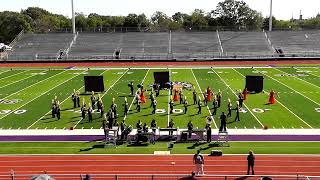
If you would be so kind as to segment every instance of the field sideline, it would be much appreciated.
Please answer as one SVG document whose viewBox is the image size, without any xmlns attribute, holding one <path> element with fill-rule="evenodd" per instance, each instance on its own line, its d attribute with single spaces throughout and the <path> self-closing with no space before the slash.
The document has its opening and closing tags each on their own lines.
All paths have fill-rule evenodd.
<svg viewBox="0 0 320 180">
<path fill-rule="evenodd" d="M 264 75 L 264 93 L 256 94 L 251 94 L 245 102 L 245 108 L 241 116 L 241 122 L 234 122 L 234 111 L 232 117 L 228 119 L 228 128 L 235 129 L 260 129 L 264 126 L 274 129 L 301 129 L 320 128 L 320 75 L 319 67 L 298 67 L 290 67 L 272 68 L 268 67 L 248 68 L 224 67 L 180 68 L 104 68 L 38 69 L 0 69 L 0 120 L 2 129 L 60 129 L 74 127 L 80 129 L 101 129 L 101 123 L 100 113 L 94 114 L 94 123 L 89 123 L 87 119 L 81 120 L 79 109 L 72 109 L 71 93 L 76 89 L 83 93 L 83 75 L 104 75 L 105 91 L 101 94 L 106 112 L 110 106 L 111 98 L 115 98 L 119 114 L 118 121 L 125 119 L 127 125 L 135 126 L 138 119 L 150 125 L 150 121 L 155 118 L 159 127 L 166 127 L 170 119 L 174 120 L 176 127 L 185 128 L 189 120 L 193 121 L 194 127 L 204 128 L 206 122 L 205 118 L 211 115 L 212 107 L 212 102 L 202 109 L 202 114 L 197 115 L 197 106 L 192 104 L 192 90 L 183 90 L 190 104 L 187 114 L 179 113 L 185 108 L 177 102 L 174 107 L 177 113 L 168 114 L 168 101 L 171 97 L 168 91 L 162 90 L 158 99 L 158 113 L 151 115 L 150 100 L 143 104 L 141 112 L 137 113 L 133 104 L 128 115 L 124 118 L 123 111 L 124 96 L 131 106 L 134 97 L 129 96 L 128 82 L 133 81 L 135 85 L 142 82 L 147 90 L 145 96 L 149 99 L 150 86 L 153 82 L 153 72 L 164 71 L 170 71 L 171 81 L 191 84 L 199 94 L 209 85 L 214 92 L 221 90 L 223 98 L 222 106 L 214 117 L 215 121 L 214 129 L 220 126 L 219 117 L 222 111 L 227 112 L 227 98 L 231 99 L 234 106 L 237 92 L 245 87 L 245 75 Z M 51 118 L 50 110 L 51 100 L 56 94 L 62 106 L 61 120 Z M 267 105 L 268 93 L 272 88 L 280 94 L 275 105 Z M 85 98 L 88 104 L 90 94 L 83 94 L 81 98 Z"/>
</svg>

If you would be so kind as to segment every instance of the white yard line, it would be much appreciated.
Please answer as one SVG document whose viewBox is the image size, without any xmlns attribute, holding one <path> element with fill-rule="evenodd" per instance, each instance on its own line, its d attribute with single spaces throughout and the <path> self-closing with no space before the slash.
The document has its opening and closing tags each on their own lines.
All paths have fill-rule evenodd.
<svg viewBox="0 0 320 180">
<path fill-rule="evenodd" d="M 11 114 L 18 109 L 19 109 L 24 106 L 28 104 L 38 98 L 41 97 L 41 96 L 46 94 L 57 87 L 71 80 L 80 75 L 79 73 L 78 75 L 77 75 L 73 77 L 68 79 L 60 84 L 58 84 L 55 86 L 51 88 L 45 92 L 42 93 L 31 100 L 27 102 L 22 105 L 9 113 L 8 113 L 5 115 L 1 117 L 0 116 L 0 120 L 7 116 Z"/>
<path fill-rule="evenodd" d="M 236 97 L 237 97 L 237 96 L 230 86 L 227 85 L 227 84 L 221 76 L 213 69 L 212 70 L 220 79 L 231 91 Z M 261 126 L 264 127 L 264 126 L 261 122 L 254 114 L 247 106 L 244 102 L 243 104 L 246 108 L 252 115 Z M 233 67 L 232 69 L 234 70 Z"/>
<path fill-rule="evenodd" d="M 195 75 L 192 69 L 191 70 L 192 74 L 196 82 L 201 94 L 202 94 L 203 99 L 204 98 L 204 94 L 202 93 L 201 88 Z M 209 112 L 210 116 L 212 119 L 216 129 L 218 128 L 215 121 L 213 116 L 212 115 L 212 114 L 208 105 L 206 106 Z"/>
<path fill-rule="evenodd" d="M 27 128 L 28 129 L 29 129 L 43 118 L 48 115 L 51 111 L 50 109 L 46 114 L 41 117 Z M 60 105 L 64 103 L 64 102 L 70 98 L 71 97 L 67 97 L 67 98 L 63 100 L 60 104 Z M 85 86 L 83 86 L 76 91 L 79 91 Z M 100 74 L 100 75 L 104 74 L 107 70 L 104 71 L 104 72 Z"/>
<path fill-rule="evenodd" d="M 135 99 L 135 94 L 130 105 L 128 109 L 128 110 L 127 114 L 129 112 L 133 104 Z M 145 80 L 150 70 L 149 68 L 148 71 L 147 71 L 145 76 L 142 81 L 141 83 L 142 85 Z M 127 116 L 126 114 L 123 119 L 124 121 L 127 117 Z"/>
<path fill-rule="evenodd" d="M 320 87 L 314 84 L 300 78 L 296 76 L 291 76 L 306 83 L 318 88 L 320 88 Z M 276 69 L 278 71 L 283 72 L 281 73 L 290 74 L 283 71 L 279 70 L 281 69 L 275 68 L 273 69 Z M 295 67 L 295 69 L 296 69 L 296 68 Z"/>
<path fill-rule="evenodd" d="M 314 128 L 306 122 L 296 114 L 283 104 L 279 101 L 279 99 L 276 101 L 282 106 L 296 117 L 301 121 L 306 124 L 306 125 L 312 129 Z M 236 70 L 234 68 L 234 71 L 243 76 L 244 78 L 245 76 Z M 269 96 L 267 94 L 264 95 Z"/>
<path fill-rule="evenodd" d="M 128 69 L 113 83 L 110 87 L 109 87 L 101 97 L 102 98 L 108 93 L 111 88 L 113 88 L 113 87 L 126 73 L 130 70 Z M 73 128 L 75 129 L 76 127 L 83 119 L 81 118 L 74 126 Z"/>
<path fill-rule="evenodd" d="M 319 106 L 320 106 L 320 103 L 318 103 L 310 98 L 308 97 L 296 90 L 287 85 L 276 79 L 271 76 L 267 75 L 267 74 L 262 72 L 262 74 L 263 74 L 268 77 L 274 80 L 275 81 L 276 81 L 281 84 L 292 90 L 297 93 L 301 95 L 307 99 L 308 99 Z"/>
<path fill-rule="evenodd" d="M 0 89 L 8 86 L 12 84 L 17 83 L 24 80 L 32 77 L 37 75 L 39 74 L 33 74 L 35 75 L 28 76 L 25 78 L 21 79 L 17 81 L 13 81 L 13 82 L 5 85 L 1 87 L 0 88 Z M 46 70 L 41 72 L 39 73 L 42 73 L 48 71 Z"/>
<path fill-rule="evenodd" d="M 24 90 L 34 86 L 42 82 L 52 78 L 65 72 L 67 72 L 63 70 L 63 71 L 59 73 L 54 75 L 42 80 L 37 82 L 38 83 L 35 83 L 30 86 L 28 86 L 14 93 L 10 94 L 10 95 L 3 98 L 4 99 L 6 99 Z"/>
<path fill-rule="evenodd" d="M 11 70 L 6 70 L 1 72 L 0 73 L 1 74 L 2 74 Z"/>
<path fill-rule="evenodd" d="M 6 79 L 13 76 L 21 74 L 25 72 L 29 71 L 31 70 L 23 70 L 22 72 L 13 74 L 12 75 L 1 78 L 0 80 Z"/>
</svg>

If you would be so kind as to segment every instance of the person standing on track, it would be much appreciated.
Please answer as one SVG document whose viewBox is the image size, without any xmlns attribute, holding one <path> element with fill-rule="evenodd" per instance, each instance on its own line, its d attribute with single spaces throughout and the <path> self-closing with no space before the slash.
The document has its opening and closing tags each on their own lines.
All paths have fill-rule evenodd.
<svg viewBox="0 0 320 180">
<path fill-rule="evenodd" d="M 197 152 L 195 155 L 194 153 L 193 162 L 196 166 L 196 175 L 204 175 L 204 169 L 203 171 L 204 161 L 204 157 L 200 154 L 200 150 L 197 150 Z"/>
<path fill-rule="evenodd" d="M 247 155 L 248 166 L 247 171 L 247 175 L 249 175 L 250 169 L 250 167 L 252 171 L 252 175 L 254 175 L 254 165 L 255 157 L 252 150 L 250 150 L 249 153 L 248 157 Z"/>
</svg>

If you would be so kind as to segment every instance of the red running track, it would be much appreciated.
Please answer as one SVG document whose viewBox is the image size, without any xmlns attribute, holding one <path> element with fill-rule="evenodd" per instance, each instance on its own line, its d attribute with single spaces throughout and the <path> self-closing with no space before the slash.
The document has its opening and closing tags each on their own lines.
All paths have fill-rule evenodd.
<svg viewBox="0 0 320 180">
<path fill-rule="evenodd" d="M 56 175 L 56 179 L 79 179 L 79 174 L 168 174 L 189 174 L 194 170 L 194 166 L 192 162 L 192 155 L 173 155 L 169 156 L 143 155 L 43 155 L 45 156 L 0 156 L 0 179 L 10 179 L 1 177 L 1 175 L 8 175 L 12 169 L 17 174 L 38 174 L 45 171 L 49 174 L 75 174 L 77 175 L 62 178 Z M 320 155 L 296 155 L 256 155 L 255 169 L 256 175 L 291 175 L 320 176 Z M 205 156 L 205 163 L 204 170 L 206 174 L 219 175 L 246 175 L 246 155 L 226 155 L 221 157 L 213 157 Z M 119 179 L 151 179 L 151 176 L 147 177 L 137 177 L 119 176 Z M 155 179 L 178 179 L 178 177 L 155 177 Z M 95 179 L 114 179 L 114 177 L 96 177 Z M 209 177 L 199 179 L 224 179 L 221 177 L 217 178 Z M 25 177 L 17 177 L 14 179 L 28 179 Z M 247 179 L 258 179 L 256 178 L 244 178 Z"/>
<path fill-rule="evenodd" d="M 196 66 L 255 66 L 272 65 L 276 66 L 277 65 L 297 65 L 306 64 L 313 65 L 320 64 L 320 60 L 297 60 L 291 61 L 293 60 L 270 61 L 243 61 L 239 60 L 237 61 L 210 61 L 198 62 L 194 61 L 188 62 L 135 62 L 64 62 L 42 63 L 0 63 L 0 67 L 71 67 L 99 67 L 103 66 L 108 67 L 137 67 L 141 66 L 146 67 L 146 66 L 151 67 L 183 67 L 187 66 L 191 67 Z"/>
</svg>

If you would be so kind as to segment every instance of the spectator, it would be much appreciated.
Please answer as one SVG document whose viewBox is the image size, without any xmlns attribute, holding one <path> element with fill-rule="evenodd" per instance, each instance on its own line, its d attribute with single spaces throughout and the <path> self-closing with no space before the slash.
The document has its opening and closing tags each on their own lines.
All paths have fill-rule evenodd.
<svg viewBox="0 0 320 180">
<path fill-rule="evenodd" d="M 254 175 L 254 165 L 255 157 L 253 153 L 254 152 L 250 150 L 249 153 L 249 155 L 247 157 L 248 164 L 247 175 L 249 175 L 250 167 L 252 171 L 252 175 Z"/>
<path fill-rule="evenodd" d="M 199 149 L 195 155 L 194 154 L 193 161 L 196 166 L 196 175 L 204 175 L 203 167 L 204 165 L 204 157 L 200 154 L 200 150 Z"/>
<path fill-rule="evenodd" d="M 88 173 L 87 175 L 86 173 L 85 178 L 82 179 L 84 180 L 91 180 L 91 177 Z"/>
</svg>

